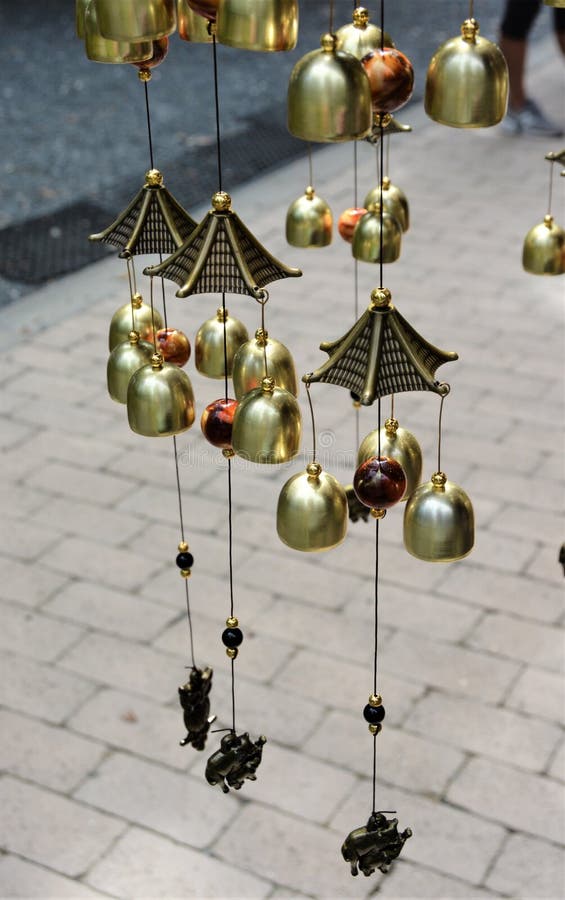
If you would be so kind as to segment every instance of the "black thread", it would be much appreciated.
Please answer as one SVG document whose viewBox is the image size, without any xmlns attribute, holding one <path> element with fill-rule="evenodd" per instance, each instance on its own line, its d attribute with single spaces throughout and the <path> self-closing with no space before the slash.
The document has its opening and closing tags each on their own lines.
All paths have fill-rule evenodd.
<svg viewBox="0 0 565 900">
<path fill-rule="evenodd" d="M 307 392 L 307 397 L 309 404 L 311 418 L 312 430 L 312 440 L 313 444 L 312 459 L 313 464 L 316 460 L 316 433 L 314 411 L 310 391 L 310 383 L 308 380 L 305 384 Z"/>
<path fill-rule="evenodd" d="M 220 126 L 219 99 L 218 76 L 217 53 L 217 44 L 215 34 L 212 34 L 213 42 L 213 59 L 214 81 L 215 114 L 216 130 L 217 159 L 218 175 L 218 185 L 220 192 L 222 189 L 222 172 L 221 149 Z"/>
<path fill-rule="evenodd" d="M 145 102 L 146 107 L 147 127 L 150 159 L 151 169 L 155 168 L 154 167 L 153 146 L 152 140 L 151 121 L 149 103 L 148 82 L 144 80 Z"/>
</svg>

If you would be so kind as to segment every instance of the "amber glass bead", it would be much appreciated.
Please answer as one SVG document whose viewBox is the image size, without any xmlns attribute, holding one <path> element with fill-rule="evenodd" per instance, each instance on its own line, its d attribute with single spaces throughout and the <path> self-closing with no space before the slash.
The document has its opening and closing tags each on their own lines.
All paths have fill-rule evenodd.
<svg viewBox="0 0 565 900">
<path fill-rule="evenodd" d="M 344 240 L 350 243 L 353 241 L 353 233 L 358 221 L 367 211 L 365 208 L 348 208 L 340 215 L 338 222 L 338 229 L 339 233 Z"/>
<path fill-rule="evenodd" d="M 360 502 L 369 507 L 377 509 L 387 509 L 400 501 L 406 488 L 406 476 L 400 464 L 394 459 L 387 457 L 371 457 L 360 465 L 356 471 L 353 483 L 354 490 Z"/>
<path fill-rule="evenodd" d="M 214 401 L 205 408 L 201 418 L 201 426 L 203 434 L 210 443 L 218 448 L 227 449 L 231 448 L 233 420 L 238 403 L 237 399 L 223 398 Z"/>
<path fill-rule="evenodd" d="M 162 353 L 165 361 L 181 367 L 187 363 L 191 354 L 191 348 L 189 340 L 185 334 L 181 331 L 173 328 L 163 328 L 156 332 L 155 337 L 158 351 Z"/>
<path fill-rule="evenodd" d="M 373 110 L 378 113 L 390 113 L 402 107 L 411 97 L 414 84 L 414 73 L 412 65 L 406 56 L 396 49 L 386 47 L 382 49 L 376 49 L 361 60 L 369 79 L 372 97 Z"/>
</svg>

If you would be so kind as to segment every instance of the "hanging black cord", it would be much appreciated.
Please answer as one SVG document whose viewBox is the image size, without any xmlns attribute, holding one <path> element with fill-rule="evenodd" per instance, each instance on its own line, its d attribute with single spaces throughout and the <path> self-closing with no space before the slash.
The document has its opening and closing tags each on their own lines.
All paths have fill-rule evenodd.
<svg viewBox="0 0 565 900">
<path fill-rule="evenodd" d="M 217 156 L 218 178 L 218 189 L 222 191 L 222 168 L 221 151 L 220 128 L 219 97 L 218 75 L 217 54 L 217 44 L 215 34 L 212 34 L 213 52 L 214 86 L 215 111 L 216 131 Z"/>
<path fill-rule="evenodd" d="M 145 101 L 146 109 L 147 125 L 150 161 L 151 169 L 155 168 L 154 167 L 154 161 L 151 124 L 150 110 L 149 103 L 148 82 L 144 80 Z"/>
</svg>

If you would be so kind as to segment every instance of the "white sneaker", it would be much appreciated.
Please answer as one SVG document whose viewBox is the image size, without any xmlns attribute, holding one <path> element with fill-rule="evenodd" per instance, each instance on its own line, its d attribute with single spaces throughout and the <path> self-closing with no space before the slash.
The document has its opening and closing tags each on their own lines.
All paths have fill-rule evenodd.
<svg viewBox="0 0 565 900">
<path fill-rule="evenodd" d="M 563 135 L 563 129 L 556 123 L 547 118 L 535 101 L 528 99 L 520 110 L 516 111 L 509 107 L 506 116 L 501 124 L 502 130 L 509 134 L 526 134 L 550 137 L 559 137 Z"/>
</svg>

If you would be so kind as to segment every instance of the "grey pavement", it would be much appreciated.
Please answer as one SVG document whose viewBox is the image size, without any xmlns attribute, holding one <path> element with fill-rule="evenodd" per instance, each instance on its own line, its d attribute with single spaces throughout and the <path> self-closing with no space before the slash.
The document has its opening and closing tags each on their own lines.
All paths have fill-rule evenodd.
<svg viewBox="0 0 565 900">
<path fill-rule="evenodd" d="M 353 523 L 343 546 L 313 557 L 291 551 L 278 540 L 274 525 L 277 496 L 286 478 L 300 470 L 310 446 L 306 398 L 300 397 L 305 424 L 304 451 L 292 464 L 268 469 L 233 461 L 235 604 L 246 638 L 237 661 L 237 719 L 240 729 L 269 736 L 257 781 L 227 796 L 205 784 L 205 754 L 177 746 L 184 732 L 176 695 L 189 661 L 183 586 L 173 562 L 179 537 L 172 441 L 143 439 L 129 430 L 125 413 L 106 393 L 107 329 L 112 312 L 128 298 L 124 264 L 112 257 L 45 286 L 0 311 L 0 323 L 10 340 L 0 363 L 2 426 L 0 585 L 3 627 L 0 638 L 0 809 L 0 897 L 5 898 L 361 898 L 561 898 L 564 894 L 563 574 L 556 557 L 563 538 L 563 278 L 536 278 L 521 271 L 523 235 L 546 213 L 547 150 L 561 148 L 537 139 L 509 139 L 498 128 L 464 133 L 437 126 L 414 107 L 409 118 L 415 131 L 391 141 L 390 176 L 409 196 L 413 221 L 398 262 L 384 271 L 398 309 L 430 341 L 461 356 L 439 373 L 453 388 L 445 405 L 442 468 L 472 496 L 477 518 L 477 545 L 468 559 L 452 565 L 428 565 L 409 556 L 402 546 L 402 509 L 392 509 L 381 526 L 380 672 L 388 719 L 379 740 L 378 807 L 393 810 L 415 832 L 389 875 L 352 878 L 340 854 L 341 841 L 370 813 L 371 742 L 361 712 L 372 683 L 373 526 Z M 338 238 L 324 251 L 300 251 L 285 245 L 285 209 L 307 184 L 307 161 L 302 159 L 232 191 L 234 209 L 273 253 L 304 271 L 303 278 L 272 284 L 266 317 L 270 333 L 291 347 L 299 374 L 322 362 L 318 343 L 342 335 L 354 321 L 353 268 L 349 247 Z M 219 638 L 228 609 L 225 461 L 204 440 L 197 425 L 177 439 L 187 535 L 196 560 L 190 585 L 198 663 L 214 665 L 213 708 L 221 725 L 230 720 L 229 665 Z M 346 392 L 331 386 L 312 387 L 322 463 L 339 478 L 350 482 L 356 453 L 355 416 Z M 322 149 L 315 158 L 315 185 L 337 214 L 352 202 L 352 146 Z M 438 397 L 400 394 L 395 413 L 423 444 L 425 477 L 435 470 Z M 549 112 L 559 117 L 564 73 L 547 52 L 537 57 L 531 83 Z M 179 302 L 168 286 L 168 320 L 191 336 L 215 310 L 217 298 L 202 296 Z M 188 366 L 200 413 L 222 387 L 197 374 L 192 359 Z M 375 151 L 364 143 L 359 148 L 360 196 L 375 184 Z M 249 297 L 229 297 L 229 309 L 254 330 L 260 313 Z M 359 265 L 360 310 L 377 282 L 378 270 Z M 361 437 L 376 425 L 376 407 L 361 410 Z M 563 183 L 556 182 L 554 216 L 564 222 Z"/>
</svg>

